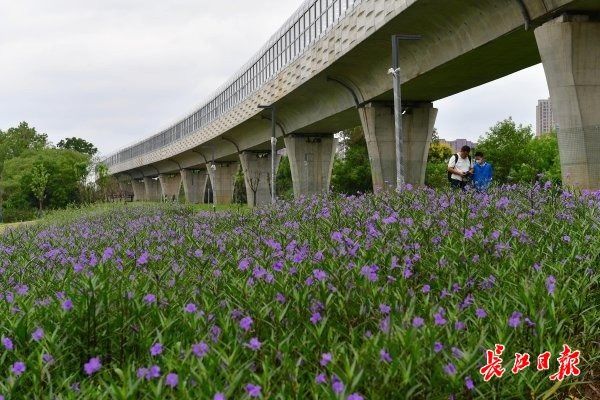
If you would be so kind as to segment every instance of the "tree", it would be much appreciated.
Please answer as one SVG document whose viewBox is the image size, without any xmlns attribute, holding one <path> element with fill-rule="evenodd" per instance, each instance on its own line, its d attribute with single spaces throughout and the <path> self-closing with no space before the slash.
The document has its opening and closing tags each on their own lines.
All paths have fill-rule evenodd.
<svg viewBox="0 0 600 400">
<path fill-rule="evenodd" d="M 70 137 L 72 138 L 68 138 L 60 140 L 57 145 L 58 148 L 67 149 L 77 151 L 81 153 L 86 154 L 93 156 L 98 152 L 98 149 L 91 143 L 83 139 L 75 137 Z"/>
<path fill-rule="evenodd" d="M 293 197 L 293 185 L 292 180 L 291 169 L 289 159 L 287 156 L 282 156 L 279 165 L 276 176 L 276 193 L 279 198 L 289 199 Z"/>
<path fill-rule="evenodd" d="M 233 200 L 232 198 L 234 204 L 247 204 L 247 196 L 245 184 L 245 177 L 242 168 L 239 168 L 234 177 L 234 181 Z"/>
<path fill-rule="evenodd" d="M 432 142 L 429 148 L 427 162 L 432 163 L 447 163 L 454 151 L 447 145 L 442 143 L 438 140 L 437 142 Z"/>
<path fill-rule="evenodd" d="M 549 180 L 559 183 L 561 180 L 561 171 L 557 137 L 555 133 L 549 133 L 532 139 L 527 145 L 524 152 L 527 156 L 527 163 L 516 164 L 512 166 L 509 175 L 509 180 L 512 182 L 532 183 L 540 179 Z"/>
<path fill-rule="evenodd" d="M 509 116 L 509 118 L 499 122 L 495 125 L 483 136 L 478 139 L 477 151 L 483 152 L 487 161 L 488 161 L 494 166 L 494 181 L 502 183 L 508 182 L 511 170 L 514 167 L 529 163 L 531 155 L 528 153 L 529 145 L 533 138 L 532 127 L 528 126 L 518 125 Z"/>
<path fill-rule="evenodd" d="M 90 161 L 90 156 L 75 151 L 52 148 L 45 148 L 34 150 L 28 150 L 22 153 L 19 157 L 15 157 L 5 162 L 1 186 L 4 191 L 3 195 L 4 201 L 3 207 L 6 220 L 24 219 L 33 216 L 33 210 L 39 206 L 38 200 L 32 191 L 32 183 L 35 178 L 35 165 L 43 165 L 48 177 L 45 193 L 46 208 L 54 209 L 66 207 L 67 205 L 81 202 L 80 184 L 87 174 Z"/>
<path fill-rule="evenodd" d="M 25 151 L 45 148 L 49 145 L 47 135 L 38 133 L 34 127 L 29 127 L 28 122 L 21 122 L 17 127 L 9 128 L 6 132 L 0 131 L 0 173 L 1 173 L 5 161 L 6 161 L 19 156 Z"/>
<path fill-rule="evenodd" d="M 332 190 L 339 193 L 352 194 L 359 192 L 363 193 L 372 191 L 372 179 L 370 163 L 366 142 L 361 126 L 356 128 L 343 132 L 341 139 L 344 143 L 345 151 L 341 154 L 336 155 L 334 162 L 331 181 L 332 185 Z"/>
<path fill-rule="evenodd" d="M 31 178 L 30 187 L 34 195 L 38 202 L 38 211 L 41 213 L 43 205 L 43 201 L 45 197 L 46 188 L 48 183 L 49 175 L 45 169 L 43 164 L 35 164 L 32 169 L 31 174 Z"/>
</svg>

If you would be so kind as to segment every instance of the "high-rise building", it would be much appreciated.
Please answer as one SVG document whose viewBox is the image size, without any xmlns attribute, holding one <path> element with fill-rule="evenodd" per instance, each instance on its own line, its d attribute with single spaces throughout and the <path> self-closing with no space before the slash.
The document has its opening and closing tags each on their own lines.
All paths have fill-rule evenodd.
<svg viewBox="0 0 600 400">
<path fill-rule="evenodd" d="M 466 139 L 458 139 L 451 141 L 440 139 L 440 142 L 445 145 L 449 146 L 455 153 L 460 151 L 461 148 L 466 145 L 470 147 L 472 149 L 476 147 L 476 143 L 473 142 Z"/>
<path fill-rule="evenodd" d="M 553 116 L 551 100 L 549 99 L 542 99 L 538 100 L 538 104 L 536 107 L 536 136 L 540 136 L 545 133 L 548 133 L 558 128 Z"/>
</svg>

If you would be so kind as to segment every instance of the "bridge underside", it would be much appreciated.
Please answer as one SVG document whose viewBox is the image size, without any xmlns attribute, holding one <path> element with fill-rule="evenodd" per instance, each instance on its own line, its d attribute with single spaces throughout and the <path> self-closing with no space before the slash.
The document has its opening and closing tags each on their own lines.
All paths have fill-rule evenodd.
<svg viewBox="0 0 600 400">
<path fill-rule="evenodd" d="M 600 2 L 593 0 L 525 0 L 529 29 L 524 29 L 526 19 L 517 0 L 445 0 L 417 0 L 397 15 L 370 29 L 374 31 L 333 62 L 274 102 L 277 108 L 277 149 L 295 143 L 292 170 L 296 170 L 295 187 L 314 188 L 294 190 L 297 196 L 328 189 L 325 185 L 300 184 L 300 179 L 327 182 L 328 160 L 318 168 L 311 159 L 330 160 L 333 149 L 329 139 L 323 139 L 321 147 L 298 145 L 298 137 L 331 137 L 334 132 L 362 125 L 367 139 L 375 189 L 383 189 L 395 181 L 395 156 L 393 149 L 392 79 L 387 71 L 391 63 L 391 34 L 422 34 L 422 40 L 401 43 L 400 54 L 403 105 L 407 111 L 404 116 L 407 183 L 423 184 L 427 150 L 437 110 L 431 108 L 431 102 L 497 79 L 543 61 L 555 113 L 560 126 L 559 141 L 564 183 L 586 188 L 600 188 L 600 39 Z M 131 176 L 139 178 L 178 173 L 180 169 L 205 170 L 211 160 L 224 165 L 239 163 L 242 151 L 267 152 L 270 148 L 270 123 L 268 111 L 255 115 L 223 133 L 220 137 L 199 144 L 192 150 L 183 150 L 177 155 L 126 171 Z M 303 74 L 309 64 L 322 61 L 315 58 L 298 61 L 280 74 L 281 85 Z M 355 22 L 358 30 L 363 22 L 358 15 Z M 364 3 L 386 3 L 382 0 L 365 0 Z M 330 57 L 326 49 L 320 52 L 321 57 Z"/>
</svg>

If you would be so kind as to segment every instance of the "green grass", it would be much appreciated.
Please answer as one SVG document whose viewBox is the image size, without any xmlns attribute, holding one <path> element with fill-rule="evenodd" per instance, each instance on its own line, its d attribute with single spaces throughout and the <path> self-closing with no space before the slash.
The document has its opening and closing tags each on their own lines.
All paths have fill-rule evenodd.
<svg viewBox="0 0 600 400">
<path fill-rule="evenodd" d="M 355 393 L 369 399 L 523 398 L 535 399 L 591 396 L 600 372 L 600 196 L 565 192 L 552 187 L 504 187 L 487 196 L 437 192 L 424 189 L 357 197 L 315 197 L 258 209 L 207 211 L 205 207 L 153 203 L 106 205 L 54 213 L 32 226 L 15 229 L 0 237 L 1 274 L 0 337 L 10 338 L 14 348 L 0 353 L 0 395 L 10 398 L 212 399 L 218 391 L 230 399 L 249 398 L 248 385 L 259 385 L 263 398 L 344 399 Z M 556 359 L 564 343 L 581 351 L 581 375 L 553 383 L 548 376 L 559 368 Z M 484 382 L 479 372 L 485 352 L 497 343 L 506 344 L 503 367 L 508 370 L 502 378 Z M 534 365 L 516 376 L 510 372 L 515 352 L 529 352 Z M 535 357 L 543 351 L 552 351 L 550 371 L 535 371 Z M 83 366 L 97 356 L 103 366 L 88 376 Z M 146 380 L 141 369 L 158 365 L 160 375 Z M 21 376 L 10 370 L 20 361 L 27 367 Z M 149 349 L 161 342 L 163 353 L 152 356 Z M 178 385 L 167 386 L 169 373 L 178 375 Z M 37 342 L 31 335 L 40 327 L 45 335 Z M 259 349 L 250 348 L 253 337 L 262 343 Z M 72 301 L 73 309 L 65 309 L 65 301 Z M 331 354 L 331 362 L 323 362 L 324 354 Z M 508 322 L 516 312 L 518 317 L 513 325 Z M 253 321 L 247 326 L 241 322 L 248 317 Z M 325 383 L 315 381 L 322 373 Z"/>
</svg>

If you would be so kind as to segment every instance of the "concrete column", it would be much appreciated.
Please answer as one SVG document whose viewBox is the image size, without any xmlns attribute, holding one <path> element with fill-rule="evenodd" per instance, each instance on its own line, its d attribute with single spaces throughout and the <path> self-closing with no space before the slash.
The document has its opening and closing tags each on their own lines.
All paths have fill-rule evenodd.
<svg viewBox="0 0 600 400">
<path fill-rule="evenodd" d="M 134 195 L 134 201 L 145 201 L 147 200 L 146 196 L 146 192 L 145 185 L 143 180 L 139 180 L 133 179 L 132 182 L 132 188 Z"/>
<path fill-rule="evenodd" d="M 225 163 L 207 164 L 207 169 L 210 179 L 214 197 L 216 204 L 232 204 L 234 185 L 234 179 L 239 167 L 239 163 L 233 162 L 231 163 Z"/>
<path fill-rule="evenodd" d="M 181 169 L 181 175 L 185 196 L 186 202 L 196 204 L 204 202 L 204 195 L 206 190 L 208 175 L 206 171 L 200 170 L 195 170 Z"/>
<path fill-rule="evenodd" d="M 389 188 L 395 188 L 396 182 L 396 166 L 394 124 L 394 114 L 393 105 L 377 103 L 369 103 L 359 111 L 370 160 L 374 192 Z M 421 103 L 414 106 L 408 107 L 403 117 L 403 162 L 405 183 L 416 185 L 424 185 L 427 158 L 429 146 L 437 114 L 437 109 L 433 108 L 431 103 Z"/>
<path fill-rule="evenodd" d="M 427 159 L 435 122 L 438 110 L 433 107 L 432 103 L 425 103 L 415 107 L 408 108 L 403 117 L 403 132 L 404 136 L 403 145 L 403 162 L 405 183 L 415 185 L 424 185 L 426 169 Z"/>
<path fill-rule="evenodd" d="M 159 175 L 159 180 L 161 188 L 162 198 L 167 201 L 178 201 L 181 186 L 182 178 L 180 173 L 170 175 L 166 174 Z"/>
<path fill-rule="evenodd" d="M 244 175 L 247 199 L 247 203 L 251 207 L 269 204 L 271 203 L 271 153 L 260 153 L 245 151 L 239 154 L 241 164 Z M 276 172 L 280 161 L 281 156 L 276 154 L 275 163 Z"/>
<path fill-rule="evenodd" d="M 395 159 L 394 112 L 393 111 L 393 106 L 374 103 L 370 103 L 363 107 L 358 109 L 367 146 L 371 168 L 373 187 L 374 192 L 395 187 L 396 174 Z"/>
<path fill-rule="evenodd" d="M 146 196 L 145 197 L 145 201 L 161 201 L 161 192 L 160 185 L 158 179 L 154 179 L 149 177 L 144 177 L 143 181 L 144 183 Z"/>
<path fill-rule="evenodd" d="M 535 29 L 535 35 L 546 76 L 555 120 L 559 126 L 558 141 L 563 183 L 581 188 L 600 189 L 600 21 L 591 22 L 587 16 L 564 15 L 546 23 Z"/>
<path fill-rule="evenodd" d="M 328 192 L 329 188 L 335 152 L 337 144 L 337 139 L 334 139 L 333 134 L 291 134 L 284 138 L 292 176 L 294 195 L 297 198 L 302 195 L 309 195 Z"/>
</svg>

